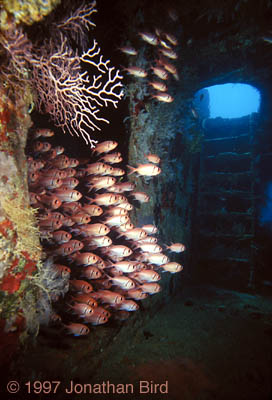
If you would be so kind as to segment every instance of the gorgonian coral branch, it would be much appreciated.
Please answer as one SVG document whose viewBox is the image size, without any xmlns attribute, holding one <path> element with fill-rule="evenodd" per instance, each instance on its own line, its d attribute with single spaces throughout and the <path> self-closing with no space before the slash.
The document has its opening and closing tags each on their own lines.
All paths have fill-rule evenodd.
<svg viewBox="0 0 272 400">
<path fill-rule="evenodd" d="M 49 113 L 57 125 L 72 135 L 82 135 L 86 143 L 94 147 L 96 141 L 90 138 L 88 129 L 94 130 L 96 129 L 101 130 L 96 123 L 102 121 L 108 123 L 110 121 L 98 116 L 101 108 L 111 102 L 116 108 L 118 101 L 123 97 L 122 85 L 120 81 L 122 77 L 114 67 L 108 68 L 109 61 L 103 62 L 101 56 L 98 62 L 91 61 L 92 66 L 97 68 L 102 74 L 97 76 L 93 74 L 93 79 L 91 85 L 87 71 L 81 73 L 80 61 L 88 62 L 87 55 L 91 59 L 100 53 L 97 43 L 81 57 L 74 55 L 72 51 L 67 45 L 67 40 L 63 38 L 60 49 L 54 53 L 45 57 L 41 55 L 38 59 L 32 57 L 31 62 L 33 69 L 33 81 L 36 87 L 38 94 L 37 104 L 39 111 Z"/>
<path fill-rule="evenodd" d="M 32 48 L 32 44 L 27 37 L 23 32 L 21 28 L 16 29 L 12 29 L 8 31 L 0 33 L 0 43 L 9 55 L 9 61 L 14 69 L 21 74 L 22 74 L 26 66 L 27 60 L 31 56 Z"/>
<path fill-rule="evenodd" d="M 88 19 L 95 11 L 95 1 L 89 6 L 82 6 L 65 21 L 55 25 L 59 30 L 50 41 L 46 41 L 42 46 L 34 47 L 21 29 L 15 29 L 6 36 L 0 38 L 0 42 L 9 55 L 13 69 L 20 72 L 24 76 L 23 72 L 28 65 L 30 76 L 29 80 L 37 93 L 35 104 L 40 112 L 49 114 L 57 126 L 61 127 L 65 133 L 67 131 L 72 135 L 82 136 L 86 143 L 94 147 L 97 142 L 90 137 L 90 130 L 101 130 L 98 123 L 102 122 L 109 123 L 108 120 L 98 115 L 101 109 L 111 104 L 116 108 L 119 101 L 123 95 L 120 72 L 113 67 L 109 67 L 110 60 L 104 61 L 97 43 L 94 39 L 92 47 L 81 55 L 74 51 L 69 43 L 69 39 L 62 31 L 69 31 L 71 37 L 74 31 L 83 41 L 84 31 L 94 24 Z M 81 67 L 84 62 L 92 74 L 91 80 L 87 71 L 83 71 Z"/>
<path fill-rule="evenodd" d="M 65 19 L 61 22 L 56 25 L 57 29 L 61 31 L 65 32 L 73 38 L 76 42 L 80 43 L 83 47 L 85 35 L 85 31 L 92 27 L 97 26 L 89 19 L 93 13 L 98 12 L 95 8 L 96 4 L 96 1 L 93 1 L 89 6 L 84 4 L 81 5 L 78 9 L 71 13 L 69 17 Z"/>
</svg>

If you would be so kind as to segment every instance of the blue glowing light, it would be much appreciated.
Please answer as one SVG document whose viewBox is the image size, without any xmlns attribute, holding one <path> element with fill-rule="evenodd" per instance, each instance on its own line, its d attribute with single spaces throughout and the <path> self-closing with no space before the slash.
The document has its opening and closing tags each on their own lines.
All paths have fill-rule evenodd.
<svg viewBox="0 0 272 400">
<path fill-rule="evenodd" d="M 271 225 L 272 219 L 272 182 L 270 182 L 269 184 L 268 182 L 266 193 L 266 205 L 262 208 L 261 212 L 260 219 L 261 224 L 265 224 L 270 223 Z"/>
<path fill-rule="evenodd" d="M 210 118 L 222 117 L 223 118 L 238 118 L 259 111 L 260 103 L 260 95 L 259 91 L 255 88 L 247 84 L 241 84 L 227 83 L 229 84 L 217 85 L 213 86 L 205 89 L 209 90 L 210 102 L 209 106 L 210 108 Z"/>
</svg>

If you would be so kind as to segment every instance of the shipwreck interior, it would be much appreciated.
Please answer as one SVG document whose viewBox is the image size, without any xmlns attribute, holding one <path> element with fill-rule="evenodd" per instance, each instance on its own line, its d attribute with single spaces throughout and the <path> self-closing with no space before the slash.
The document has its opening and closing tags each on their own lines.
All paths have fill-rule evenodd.
<svg viewBox="0 0 272 400">
<path fill-rule="evenodd" d="M 27 199 L 34 190 L 37 196 L 63 195 L 57 188 L 40 190 L 29 178 L 30 162 L 44 160 L 49 171 L 60 164 L 37 151 L 37 132 L 41 129 L 54 132 L 54 136 L 38 138 L 41 143 L 49 142 L 53 149 L 60 145 L 68 158 L 78 160 L 77 175 L 80 206 L 95 203 L 94 199 L 107 191 L 106 185 L 94 189 L 84 174 L 90 163 L 104 162 L 106 152 L 95 150 L 94 142 L 116 141 L 123 162 L 112 166 L 124 169 L 124 175 L 114 178 L 115 183 L 132 182 L 135 191 L 147 194 L 149 201 L 141 202 L 128 191 L 124 194 L 133 206 L 128 215 L 135 227 L 155 225 L 158 244 L 171 262 L 180 265 L 180 272 L 163 270 L 164 263 L 146 262 L 159 276 L 159 289 L 137 302 L 137 311 L 121 313 L 122 309 L 107 303 L 106 310 L 112 315 L 106 323 L 88 324 L 89 334 L 66 334 L 71 323 L 84 323 L 83 316 L 76 316 L 74 280 L 84 279 L 84 269 L 75 257 L 83 252 L 64 254 L 48 236 L 51 232 L 44 222 L 47 210 L 38 199 L 33 205 L 39 216 L 39 233 L 33 231 L 40 246 L 39 255 L 27 258 L 28 270 L 14 290 L 14 272 L 27 252 L 22 252 L 19 261 L 3 268 L 0 283 L 1 326 L 0 361 L 1 368 L 0 391 L 3 399 L 10 399 L 8 383 L 15 380 L 21 389 L 11 394 L 14 399 L 38 398 L 113 399 L 222 400 L 270 400 L 272 396 L 272 168 L 272 33 L 272 2 L 248 0 L 192 0 L 188 1 L 170 0 L 102 0 L 82 1 L 56 1 L 56 8 L 41 20 L 16 22 L 22 40 L 17 42 L 3 25 L 0 38 L 2 66 L 1 95 L 11 116 L 6 121 L 0 113 L 2 142 L 0 164 L 0 195 L 2 199 L 12 185 L 8 173 L 6 154 L 15 162 Z M 91 104 L 102 108 L 102 98 L 88 99 L 88 90 L 80 92 L 84 100 L 73 108 L 75 115 L 83 115 L 79 125 L 91 136 L 87 145 L 82 134 L 75 133 L 70 110 L 61 121 L 60 114 L 69 102 L 65 97 L 55 105 L 54 101 L 61 89 L 50 98 L 53 65 L 70 73 L 71 83 L 78 70 L 83 71 L 84 85 L 89 84 L 95 75 L 93 55 L 75 62 L 76 57 L 90 49 L 95 38 L 105 59 L 120 72 L 123 94 L 118 86 L 109 93 L 102 120 L 92 115 L 92 126 L 82 109 Z M 244 115 L 232 117 L 212 116 L 210 87 L 225 84 L 244 84 L 252 86 L 259 95 L 258 107 Z M 98 294 L 102 290 L 112 290 L 126 297 L 127 289 L 116 287 L 107 252 L 92 244 L 91 250 L 105 262 L 100 280 L 87 279 L 100 306 L 105 306 Z M 98 12 L 87 15 L 96 26 L 86 24 L 78 36 L 62 21 L 82 6 L 80 18 L 93 3 Z M 147 163 L 146 155 L 158 155 L 161 172 L 154 176 L 139 173 L 141 165 Z M 137 259 L 139 246 L 111 228 L 109 236 L 113 244 L 129 246 Z M 71 274 L 56 285 L 50 267 L 53 262 L 68 265 Z M 73 239 L 87 241 L 78 224 L 62 228 Z M 28 79 L 22 78 L 15 92 L 14 59 L 16 68 L 28 68 Z M 14 238 L 0 219 L 1 249 L 2 239 L 14 243 Z M 104 214 L 92 217 L 92 223 L 106 223 L 108 205 L 101 204 Z M 75 57 L 71 63 L 57 61 L 60 48 L 64 54 L 60 57 Z M 18 112 L 18 96 L 25 92 L 28 96 Z M 185 245 L 185 251 L 170 251 L 173 243 Z M 31 42 L 23 57 L 20 47 L 27 38 Z M 21 214 L 8 214 L 0 199 L 1 213 L 19 219 Z M 0 13 L 8 7 L 5 1 L 0 1 Z M 168 78 L 160 76 L 156 68 L 163 68 Z M 160 83 L 160 92 L 154 90 L 154 80 Z M 8 15 L 15 18 L 16 11 L 8 9 Z M 51 314 L 59 316 L 60 320 L 52 322 Z M 55 393 L 52 384 L 60 381 Z M 43 185 L 42 176 L 34 177 Z M 133 274 L 133 281 L 139 288 L 139 283 Z M 6 65 L 7 55 L 13 61 Z M 43 73 L 47 75 L 42 87 Z M 52 54 L 55 45 L 59 51 Z"/>
</svg>

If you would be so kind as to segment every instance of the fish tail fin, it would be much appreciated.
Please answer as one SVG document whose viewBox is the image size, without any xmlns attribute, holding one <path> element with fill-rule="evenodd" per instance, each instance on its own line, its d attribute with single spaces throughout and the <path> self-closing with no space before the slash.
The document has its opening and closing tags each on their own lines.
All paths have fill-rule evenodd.
<svg viewBox="0 0 272 400">
<path fill-rule="evenodd" d="M 67 255 L 67 259 L 70 263 L 71 262 L 75 261 L 76 257 L 76 256 L 78 253 L 79 252 L 74 252 L 76 253 L 73 253 L 68 256 Z"/>
<path fill-rule="evenodd" d="M 85 195 L 85 199 L 89 200 L 88 201 L 87 205 L 88 204 L 92 204 L 93 203 L 95 199 L 89 197 Z"/>
<path fill-rule="evenodd" d="M 84 185 L 88 188 L 87 192 L 88 194 L 93 190 L 93 186 L 86 184 Z"/>
<path fill-rule="evenodd" d="M 104 276 L 105 274 L 106 278 L 108 278 L 108 280 L 112 281 L 112 277 L 106 273 L 104 271 Z"/>
<path fill-rule="evenodd" d="M 137 169 L 128 165 L 127 166 L 129 170 L 128 175 L 130 175 L 136 171 Z"/>
</svg>

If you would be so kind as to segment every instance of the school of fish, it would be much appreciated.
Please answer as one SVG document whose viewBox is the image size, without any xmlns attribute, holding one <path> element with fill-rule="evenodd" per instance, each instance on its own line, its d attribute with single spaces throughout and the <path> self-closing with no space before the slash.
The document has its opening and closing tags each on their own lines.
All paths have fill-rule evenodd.
<svg viewBox="0 0 272 400">
<path fill-rule="evenodd" d="M 147 84 L 155 91 L 150 93 L 151 98 L 158 100 L 159 102 L 170 103 L 174 101 L 174 98 L 167 92 L 168 88 L 166 82 L 172 76 L 176 81 L 180 80 L 176 66 L 172 63 L 178 59 L 178 55 L 174 48 L 178 46 L 178 39 L 173 35 L 156 28 L 154 33 L 152 32 L 139 32 L 140 39 L 152 46 L 156 49 L 154 63 L 155 65 L 151 64 L 150 68 L 143 69 L 143 68 L 137 65 L 132 65 L 124 69 L 128 74 L 137 78 L 148 78 Z M 136 57 L 138 54 L 138 50 L 131 46 L 118 47 L 121 52 L 131 57 Z M 132 64 L 140 64 L 139 60 Z"/>
<path fill-rule="evenodd" d="M 125 176 L 136 172 L 138 177 L 152 177 L 161 174 L 160 159 L 156 154 L 145 154 L 147 162 L 136 167 L 127 166 L 127 172 L 118 165 L 122 162 L 121 154 L 115 151 L 119 143 L 110 140 L 99 143 L 93 151 L 90 160 L 77 160 L 66 155 L 62 146 L 53 147 L 49 142 L 54 133 L 51 129 L 38 129 L 32 135 L 28 149 L 28 181 L 31 206 L 38 209 L 39 226 L 42 245 L 47 256 L 52 258 L 58 279 L 69 276 L 69 290 L 63 300 L 52 296 L 53 310 L 50 324 L 63 327 L 70 334 L 77 336 L 87 335 L 90 331 L 90 326 L 104 324 L 112 318 L 121 321 L 128 318 L 130 313 L 139 309 L 139 302 L 149 296 L 160 292 L 161 273 L 168 272 L 174 274 L 184 269 L 180 263 L 170 261 L 168 256 L 162 251 L 180 253 L 186 250 L 182 243 L 159 244 L 156 235 L 158 229 L 155 225 L 133 226 L 129 213 L 135 204 L 149 202 L 149 197 L 146 193 L 138 191 L 135 184 L 126 180 Z"/>
</svg>

